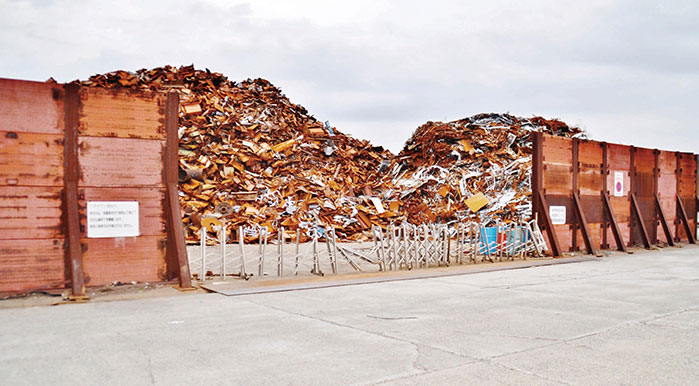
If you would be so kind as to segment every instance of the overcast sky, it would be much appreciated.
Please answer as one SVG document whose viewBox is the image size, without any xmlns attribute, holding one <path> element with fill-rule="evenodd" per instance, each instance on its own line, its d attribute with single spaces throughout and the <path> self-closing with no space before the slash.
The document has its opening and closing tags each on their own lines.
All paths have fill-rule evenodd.
<svg viewBox="0 0 699 386">
<path fill-rule="evenodd" d="M 237 1 L 225 0 L 177 1 L 26 1 L 0 0 L 0 77 L 67 82 L 118 69 L 133 70 L 158 66 L 191 64 L 223 73 L 233 80 L 264 77 L 280 88 L 292 101 L 306 107 L 318 120 L 329 120 L 342 131 L 398 151 L 416 127 L 429 120 L 453 120 L 483 112 L 508 112 L 516 115 L 554 117 L 586 129 L 593 139 L 671 150 L 699 152 L 699 1 L 440 1 Z"/>
</svg>

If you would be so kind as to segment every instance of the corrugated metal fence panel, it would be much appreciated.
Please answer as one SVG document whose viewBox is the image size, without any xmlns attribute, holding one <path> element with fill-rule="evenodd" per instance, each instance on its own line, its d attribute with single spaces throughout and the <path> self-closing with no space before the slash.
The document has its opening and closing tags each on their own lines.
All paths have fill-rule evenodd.
<svg viewBox="0 0 699 386">
<path fill-rule="evenodd" d="M 602 243 L 602 237 L 603 233 L 602 224 L 604 218 L 603 209 L 600 203 L 600 195 L 604 187 L 604 176 L 602 175 L 603 153 L 603 149 L 601 143 L 592 141 L 580 141 L 578 145 L 578 187 L 580 195 L 582 207 L 588 223 L 589 229 L 593 244 L 597 249 Z M 584 246 L 583 236 L 581 232 L 577 232 L 577 246 Z"/>
<path fill-rule="evenodd" d="M 630 203 L 631 181 L 631 147 L 629 146 L 614 144 L 608 144 L 608 165 L 609 173 L 607 176 L 607 181 L 608 193 L 610 197 L 610 203 L 622 235 L 624 240 L 628 245 L 630 238 L 630 222 L 631 214 Z M 623 178 L 621 196 L 614 196 L 615 177 L 615 173 L 621 173 Z M 613 240 L 613 235 L 611 229 L 608 229 L 607 240 Z"/>
<path fill-rule="evenodd" d="M 677 207 L 676 203 L 677 185 L 676 171 L 677 167 L 677 160 L 676 153 L 667 151 L 661 151 L 658 155 L 658 195 L 661 207 L 672 232 L 674 235 L 676 228 L 674 225 L 677 218 Z M 657 235 L 663 235 L 662 225 L 659 224 L 656 228 Z M 660 240 L 665 241 L 664 237 L 659 236 Z"/>
<path fill-rule="evenodd" d="M 154 92 L 96 88 L 83 88 L 80 92 L 81 103 L 79 135 L 89 136 L 152 139 L 165 140 L 165 99 L 159 94 Z"/>
<path fill-rule="evenodd" d="M 137 186 L 164 187 L 162 173 L 164 141 L 156 140 L 132 139 L 101 137 L 91 137 L 79 136 L 79 162 L 82 178 L 78 186 L 106 187 Z"/>
<path fill-rule="evenodd" d="M 553 225 L 562 251 L 570 251 L 576 246 L 580 249 L 584 244 L 583 234 L 575 229 L 577 221 L 572 201 L 573 187 L 580 196 L 581 205 L 588 224 L 588 228 L 594 248 L 604 248 L 604 231 L 605 215 L 601 193 L 607 191 L 611 208 L 625 243 L 629 245 L 642 245 L 641 228 L 632 215 L 631 194 L 635 195 L 651 244 L 666 240 L 655 201 L 656 194 L 674 237 L 686 241 L 687 235 L 679 220 L 676 203 L 679 196 L 686 210 L 691 229 L 696 229 L 699 192 L 698 155 L 665 151 L 592 141 L 561 138 L 543 135 L 540 144 L 541 164 L 540 168 L 535 166 L 533 181 L 542 181 L 532 186 L 541 190 L 549 206 L 566 206 L 566 225 Z M 611 225 L 606 236 L 608 243 L 613 245 L 614 237 Z"/>
<path fill-rule="evenodd" d="M 63 136 L 54 134 L 15 132 L 0 132 L 0 185 L 39 186 L 63 186 Z"/>
<path fill-rule="evenodd" d="M 32 133 L 63 134 L 64 123 L 63 118 L 63 104 L 64 94 L 62 85 L 51 83 L 34 82 L 0 78 L 0 131 Z"/>
<path fill-rule="evenodd" d="M 83 238 L 81 242 L 87 245 L 87 250 L 83 257 L 83 266 L 88 286 L 101 285 L 116 282 L 128 283 L 132 281 L 143 282 L 161 282 L 167 273 L 165 258 L 166 245 L 163 236 L 141 236 L 126 238 Z"/>
<path fill-rule="evenodd" d="M 696 229 L 696 189 L 696 180 L 697 166 L 694 154 L 688 153 L 679 153 L 679 195 L 683 202 L 686 213 L 689 220 L 691 229 Z M 688 238 L 683 226 L 680 225 L 678 234 L 680 239 L 685 240 Z"/>
<path fill-rule="evenodd" d="M 549 206 L 564 206 L 566 209 L 566 224 L 558 225 L 553 225 L 561 247 L 565 251 L 570 251 L 572 248 L 572 234 L 571 225 L 573 222 L 572 187 L 572 141 L 567 139 L 549 136 L 543 136 L 543 160 L 544 176 L 543 180 L 545 197 Z"/>
<path fill-rule="evenodd" d="M 63 180 L 63 110 L 64 94 L 62 86 L 55 84 L 4 79 L 0 79 L 0 292 L 18 291 L 41 287 L 61 285 L 65 282 L 65 270 L 63 244 L 64 236 L 61 225 Z"/>
<path fill-rule="evenodd" d="M 655 204 L 655 176 L 654 172 L 655 166 L 655 154 L 654 150 L 645 148 L 634 148 L 634 170 L 635 174 L 634 181 L 636 197 L 647 231 L 648 231 L 651 242 L 657 243 L 657 238 L 655 232 L 656 217 Z M 638 245 L 642 243 L 640 227 L 634 227 L 632 242 Z"/>
<path fill-rule="evenodd" d="M 61 221 L 62 205 L 60 188 L 52 187 L 1 186 L 0 186 L 0 233 L 3 239 L 50 239 L 62 237 Z"/>
<path fill-rule="evenodd" d="M 118 281 L 122 282 L 141 281 L 153 282 L 163 280 L 167 275 L 165 255 L 166 228 L 163 206 L 165 190 L 163 178 L 163 150 L 165 146 L 165 96 L 157 93 L 132 91 L 119 91 L 91 88 L 81 90 L 81 104 L 79 150 L 79 163 L 81 171 L 81 179 L 78 184 L 80 195 L 80 215 L 82 242 L 88 246 L 82 259 L 88 285 L 101 285 Z M 141 236 L 127 238 L 87 239 L 85 231 L 86 218 L 85 206 L 87 201 L 139 201 L 139 223 Z"/>
<path fill-rule="evenodd" d="M 48 287 L 63 288 L 65 281 L 65 275 L 63 238 L 55 239 L 0 239 L 0 292 L 22 291 L 35 288 Z"/>
</svg>

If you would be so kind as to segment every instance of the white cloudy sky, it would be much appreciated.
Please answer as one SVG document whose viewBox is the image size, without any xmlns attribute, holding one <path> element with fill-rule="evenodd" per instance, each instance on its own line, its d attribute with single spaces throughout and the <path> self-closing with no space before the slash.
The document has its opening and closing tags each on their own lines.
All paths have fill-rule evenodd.
<svg viewBox="0 0 699 386">
<path fill-rule="evenodd" d="M 515 115 L 556 117 L 587 130 L 594 139 L 672 150 L 699 152 L 699 1 L 564 1 L 560 0 L 504 1 L 380 1 L 278 1 L 270 0 L 242 2 L 231 0 L 164 1 L 39 1 L 0 0 L 0 77 L 67 81 L 113 70 L 187 64 L 224 73 L 233 80 L 260 77 L 268 79 L 321 120 L 329 120 L 341 130 L 397 151 L 416 127 L 428 120 L 453 120 L 483 112 L 509 112 Z"/>
</svg>

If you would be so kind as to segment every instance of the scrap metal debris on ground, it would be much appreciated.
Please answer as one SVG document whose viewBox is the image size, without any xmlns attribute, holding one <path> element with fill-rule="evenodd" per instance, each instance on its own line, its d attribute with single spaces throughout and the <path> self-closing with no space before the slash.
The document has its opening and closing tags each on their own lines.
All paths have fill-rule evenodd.
<svg viewBox="0 0 699 386">
<path fill-rule="evenodd" d="M 530 133 L 535 130 L 566 137 L 585 135 L 579 130 L 559 121 L 540 118 L 520 118 L 505 114 L 483 114 L 449 123 L 429 122 L 417 129 L 398 156 L 366 141 L 356 139 L 315 118 L 302 106 L 292 103 L 280 90 L 263 78 L 234 83 L 221 74 L 188 66 L 178 67 L 167 66 L 135 72 L 119 71 L 93 76 L 82 86 L 150 90 L 178 89 L 181 98 L 179 137 L 180 197 L 187 242 L 198 242 L 203 218 L 208 215 L 224 216 L 230 230 L 243 228 L 245 242 L 255 241 L 262 234 L 273 236 L 281 228 L 289 230 L 285 236 L 292 240 L 299 235 L 304 242 L 321 229 L 332 226 L 340 240 L 358 241 L 370 239 L 372 227 L 407 222 L 415 224 L 456 221 L 461 218 L 473 217 L 486 224 L 498 219 L 508 221 L 531 217 L 530 192 L 531 148 Z M 232 233 L 226 239 L 237 240 Z"/>
</svg>

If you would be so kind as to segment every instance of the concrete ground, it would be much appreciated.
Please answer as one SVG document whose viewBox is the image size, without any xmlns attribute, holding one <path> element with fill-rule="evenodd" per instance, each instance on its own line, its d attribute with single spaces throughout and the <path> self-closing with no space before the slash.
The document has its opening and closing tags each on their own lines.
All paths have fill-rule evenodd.
<svg viewBox="0 0 699 386">
<path fill-rule="evenodd" d="M 699 247 L 688 246 L 630 255 L 615 255 L 595 261 L 447 277 L 289 292 L 228 297 L 217 294 L 185 293 L 178 296 L 68 305 L 0 309 L 0 384 L 377 384 L 696 384 L 699 379 Z"/>
</svg>

